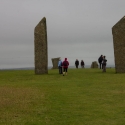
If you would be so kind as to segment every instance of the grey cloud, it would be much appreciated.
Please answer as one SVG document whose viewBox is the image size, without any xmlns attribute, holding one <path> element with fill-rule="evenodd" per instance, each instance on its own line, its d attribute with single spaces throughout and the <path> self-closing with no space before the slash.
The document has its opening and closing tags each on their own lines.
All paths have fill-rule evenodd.
<svg viewBox="0 0 125 125">
<path fill-rule="evenodd" d="M 0 3 L 0 34 L 0 68 L 7 67 L 13 67 L 15 66 L 20 67 L 25 67 L 34 66 L 34 28 L 45 15 L 47 22 L 48 47 L 49 65 L 52 65 L 51 58 L 56 57 L 62 57 L 62 59 L 67 56 L 69 60 L 71 65 L 74 65 L 75 58 L 84 59 L 87 64 L 91 64 L 93 60 L 97 59 L 100 54 L 105 54 L 108 59 L 108 64 L 114 64 L 114 55 L 112 35 L 112 26 L 120 20 L 124 15 L 125 9 L 124 4 L 125 6 L 125 0 L 116 1 L 118 0 L 111 0 L 107 1 L 103 0 L 93 0 L 95 1 L 89 0 L 85 1 L 81 0 L 53 0 L 55 1 L 49 0 L 29 0 L 25 1 L 17 0 L 1 0 Z"/>
</svg>

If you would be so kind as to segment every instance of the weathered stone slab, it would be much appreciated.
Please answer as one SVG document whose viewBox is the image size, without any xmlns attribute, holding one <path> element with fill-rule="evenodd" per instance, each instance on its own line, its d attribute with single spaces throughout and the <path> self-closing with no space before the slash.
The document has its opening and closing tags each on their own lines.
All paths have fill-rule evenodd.
<svg viewBox="0 0 125 125">
<path fill-rule="evenodd" d="M 60 57 L 56 58 L 52 58 L 52 60 L 51 58 L 53 66 L 52 69 L 58 69 L 58 62 L 60 58 Z"/>
<path fill-rule="evenodd" d="M 44 17 L 38 24 L 35 28 L 34 31 L 34 40 L 35 48 L 34 46 L 35 52 L 35 74 L 47 74 L 48 72 L 48 53 L 47 38 L 47 29 L 46 22 L 46 18 Z"/>
<path fill-rule="evenodd" d="M 115 67 L 116 73 L 125 73 L 125 16 L 117 22 L 112 28 L 113 39 L 114 49 L 115 63 Z"/>
<path fill-rule="evenodd" d="M 98 64 L 97 61 L 93 61 L 95 62 L 92 62 L 91 67 L 92 68 L 98 68 Z"/>
</svg>

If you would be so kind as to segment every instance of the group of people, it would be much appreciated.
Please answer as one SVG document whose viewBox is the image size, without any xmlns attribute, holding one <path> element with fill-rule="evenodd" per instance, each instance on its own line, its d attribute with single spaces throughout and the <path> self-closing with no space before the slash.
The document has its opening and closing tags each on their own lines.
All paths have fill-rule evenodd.
<svg viewBox="0 0 125 125">
<path fill-rule="evenodd" d="M 100 65 L 100 69 L 104 70 L 102 71 L 105 72 L 106 72 L 106 66 L 107 62 L 106 64 L 107 61 L 106 56 L 101 55 L 98 59 L 99 65 Z"/>
<path fill-rule="evenodd" d="M 66 57 L 62 63 L 61 59 L 59 59 L 58 66 L 59 70 L 59 74 L 63 74 L 63 76 L 66 75 L 67 75 L 67 74 L 69 63 Z"/>
<path fill-rule="evenodd" d="M 69 63 L 66 57 L 63 62 L 62 60 L 61 62 L 61 57 L 58 62 L 59 74 L 63 74 L 63 76 L 66 75 L 67 75 L 67 74 Z M 76 68 L 78 68 L 79 64 L 78 58 L 77 60 L 76 58 L 75 64 Z M 81 67 L 84 68 L 85 63 L 83 62 L 85 61 L 81 60 Z"/>
<path fill-rule="evenodd" d="M 79 65 L 79 60 L 77 59 L 76 58 L 75 65 L 77 69 Z M 81 60 L 81 67 L 84 68 L 85 64 L 83 60 Z"/>
<path fill-rule="evenodd" d="M 59 73 L 59 74 L 63 74 L 63 76 L 66 75 L 67 75 L 67 74 L 69 63 L 66 57 L 63 62 L 62 60 L 61 62 L 61 58 L 60 58 L 58 63 Z M 100 69 L 103 69 L 103 72 L 106 72 L 106 63 L 107 61 L 106 56 L 101 55 L 98 59 L 99 65 L 100 65 Z M 79 65 L 79 60 L 77 59 L 76 58 L 75 65 L 77 69 Z M 81 67 L 84 68 L 85 64 L 83 60 L 81 60 Z"/>
</svg>

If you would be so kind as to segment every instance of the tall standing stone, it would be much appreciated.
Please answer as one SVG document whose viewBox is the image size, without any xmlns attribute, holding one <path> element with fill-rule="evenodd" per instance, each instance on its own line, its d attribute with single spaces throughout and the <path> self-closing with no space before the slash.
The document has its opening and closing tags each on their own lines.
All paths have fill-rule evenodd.
<svg viewBox="0 0 125 125">
<path fill-rule="evenodd" d="M 47 38 L 47 29 L 46 22 L 46 18 L 44 17 L 38 24 L 35 28 L 34 33 L 34 39 L 35 49 L 34 47 L 35 51 L 35 74 L 47 74 L 48 72 L 48 53 Z"/>
<path fill-rule="evenodd" d="M 116 73 L 125 73 L 125 16 L 117 22 L 112 28 L 113 39 L 114 47 L 115 62 L 115 65 Z"/>
</svg>

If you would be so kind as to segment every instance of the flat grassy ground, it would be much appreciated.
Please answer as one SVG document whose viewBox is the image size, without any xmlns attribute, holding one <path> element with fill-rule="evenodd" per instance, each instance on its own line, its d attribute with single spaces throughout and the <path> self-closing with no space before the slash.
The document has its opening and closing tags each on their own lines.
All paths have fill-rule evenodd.
<svg viewBox="0 0 125 125">
<path fill-rule="evenodd" d="M 0 125 L 125 125 L 125 74 L 115 74 L 115 69 L 107 69 L 107 73 L 102 73 L 101 69 L 68 69 L 68 76 L 63 76 L 58 74 L 58 70 L 49 70 L 49 75 L 34 75 L 34 70 L 22 70 L 0 71 Z"/>
</svg>

